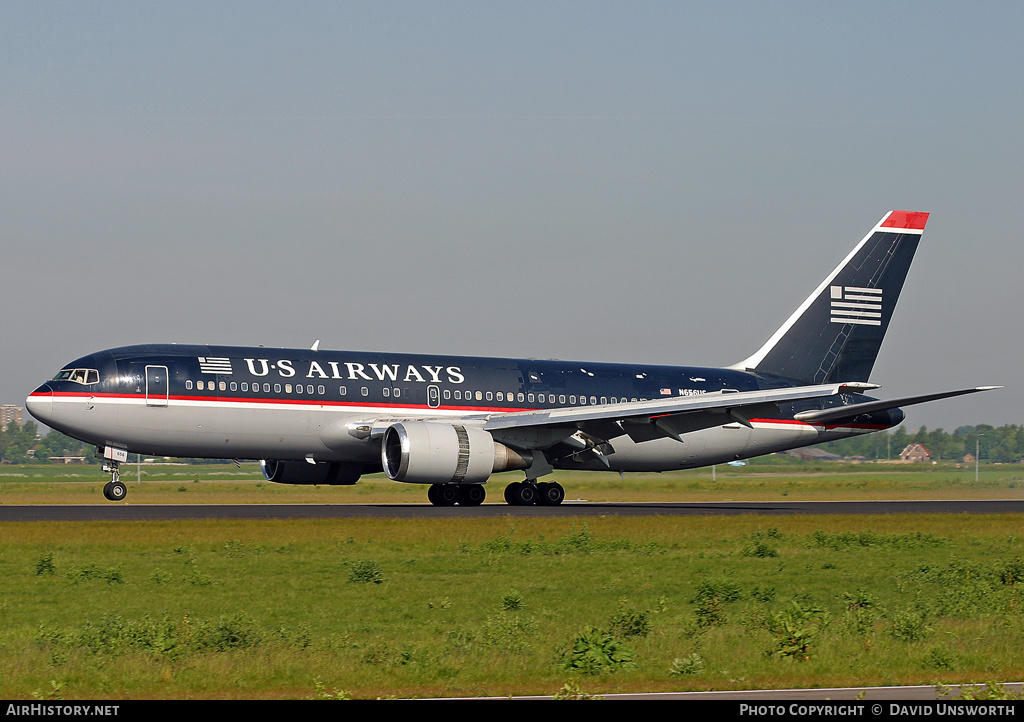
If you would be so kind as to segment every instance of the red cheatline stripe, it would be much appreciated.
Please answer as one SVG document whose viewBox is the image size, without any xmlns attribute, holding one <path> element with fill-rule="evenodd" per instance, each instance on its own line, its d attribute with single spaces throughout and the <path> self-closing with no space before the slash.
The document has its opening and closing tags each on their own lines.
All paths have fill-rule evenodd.
<svg viewBox="0 0 1024 722">
<path fill-rule="evenodd" d="M 930 214 L 925 212 L 893 211 L 882 225 L 880 226 L 884 228 L 897 228 L 911 230 L 924 230 L 926 224 Z"/>
<path fill-rule="evenodd" d="M 217 397 L 170 395 L 169 402 L 199 402 L 217 405 L 248 404 L 265 404 L 333 407 L 338 408 L 357 407 L 361 409 L 369 408 L 393 412 L 397 410 L 452 411 L 461 411 L 473 413 L 488 413 L 544 410 L 533 408 L 459 405 L 443 404 L 437 408 L 419 404 L 387 403 L 364 401 L 335 401 L 324 399 L 265 397 L 237 397 L 223 396 Z M 143 394 L 131 395 L 108 393 L 96 393 L 56 392 L 52 395 L 54 400 L 87 398 L 143 401 L 147 398 Z M 164 401 L 165 397 L 161 395 L 153 398 Z M 31 394 L 35 396 L 50 396 L 39 394 Z"/>
</svg>

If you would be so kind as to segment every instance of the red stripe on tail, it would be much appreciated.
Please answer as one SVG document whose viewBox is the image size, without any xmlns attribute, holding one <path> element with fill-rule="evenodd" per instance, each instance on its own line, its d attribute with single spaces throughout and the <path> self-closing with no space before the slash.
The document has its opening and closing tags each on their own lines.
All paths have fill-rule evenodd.
<svg viewBox="0 0 1024 722">
<path fill-rule="evenodd" d="M 895 228 L 913 230 L 924 230 L 926 224 L 930 214 L 925 212 L 893 211 L 885 221 L 881 225 L 882 228 Z"/>
</svg>

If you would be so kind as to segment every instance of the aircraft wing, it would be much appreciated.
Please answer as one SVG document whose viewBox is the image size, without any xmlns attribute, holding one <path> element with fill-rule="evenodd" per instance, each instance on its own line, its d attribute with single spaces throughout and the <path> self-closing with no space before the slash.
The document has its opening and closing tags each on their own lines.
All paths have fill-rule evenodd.
<svg viewBox="0 0 1024 722">
<path fill-rule="evenodd" d="M 827 397 L 845 393 L 858 393 L 878 386 L 864 383 L 847 383 L 804 386 L 740 392 L 716 392 L 692 396 L 588 406 L 581 406 L 521 412 L 492 414 L 487 417 L 483 429 L 507 438 L 520 432 L 547 429 L 556 437 L 582 431 L 599 443 L 627 432 L 636 442 L 667 436 L 679 440 L 682 434 L 729 423 L 739 423 L 750 427 L 750 418 L 778 412 L 778 404 Z"/>
</svg>

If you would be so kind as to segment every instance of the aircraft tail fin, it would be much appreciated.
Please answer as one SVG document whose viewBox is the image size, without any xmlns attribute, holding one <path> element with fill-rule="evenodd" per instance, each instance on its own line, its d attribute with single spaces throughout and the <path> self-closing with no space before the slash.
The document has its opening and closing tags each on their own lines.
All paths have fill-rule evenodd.
<svg viewBox="0 0 1024 722">
<path fill-rule="evenodd" d="M 756 353 L 733 367 L 815 384 L 855 381 L 867 381 L 929 215 L 924 212 L 892 211 L 885 216 Z"/>
</svg>

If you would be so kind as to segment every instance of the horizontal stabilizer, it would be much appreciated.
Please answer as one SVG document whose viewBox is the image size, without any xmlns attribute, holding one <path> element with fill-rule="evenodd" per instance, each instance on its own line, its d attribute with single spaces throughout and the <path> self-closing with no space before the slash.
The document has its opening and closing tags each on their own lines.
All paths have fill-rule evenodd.
<svg viewBox="0 0 1024 722">
<path fill-rule="evenodd" d="M 946 398 L 1001 388 L 997 386 L 986 386 L 967 389 L 889 400 L 868 402 L 824 409 L 799 412 L 793 416 L 797 420 L 809 423 L 820 423 L 834 421 L 868 413 L 875 413 L 895 408 L 923 403 Z"/>
</svg>

